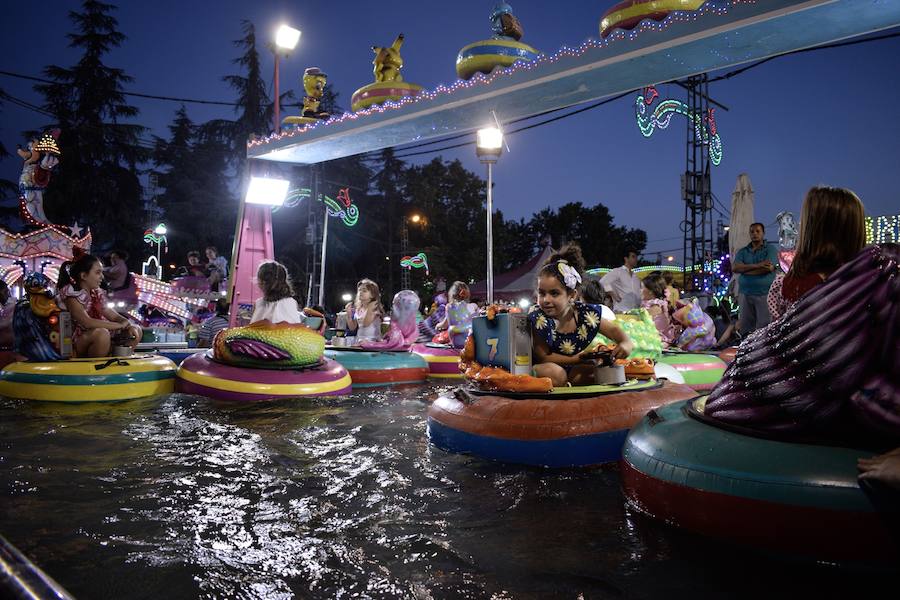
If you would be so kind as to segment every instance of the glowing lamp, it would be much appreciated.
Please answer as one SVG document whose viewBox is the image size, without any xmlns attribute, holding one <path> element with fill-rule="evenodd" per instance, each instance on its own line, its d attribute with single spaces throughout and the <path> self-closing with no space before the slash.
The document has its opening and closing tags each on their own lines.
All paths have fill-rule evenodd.
<svg viewBox="0 0 900 600">
<path fill-rule="evenodd" d="M 245 198 L 245 203 L 280 207 L 283 205 L 288 191 L 289 184 L 288 180 L 263 177 L 252 177 Z"/>
<path fill-rule="evenodd" d="M 418 214 L 414 214 L 410 217 L 410 221 L 414 223 L 419 223 L 422 219 L 422 217 Z"/>
<path fill-rule="evenodd" d="M 301 35 L 301 31 L 293 28 L 283 23 L 277 30 L 275 38 L 275 44 L 280 48 L 287 50 L 292 50 L 296 47 Z"/>
<path fill-rule="evenodd" d="M 497 127 L 489 127 L 478 130 L 476 136 L 476 153 L 479 159 L 483 162 L 495 162 L 502 152 L 503 138 L 502 132 Z"/>
<path fill-rule="evenodd" d="M 674 260 L 674 256 L 670 255 L 665 259 L 669 262 L 675 261 Z"/>
<path fill-rule="evenodd" d="M 165 224 L 164 223 L 160 223 L 155 227 L 154 232 L 157 235 L 166 235 L 167 233 L 167 228 Z"/>
<path fill-rule="evenodd" d="M 343 293 L 341 297 L 343 302 L 349 302 L 353 299 L 353 295 L 350 293 Z"/>
<path fill-rule="evenodd" d="M 523 310 L 528 308 L 531 304 L 530 300 L 526 298 L 521 298 L 518 303 L 518 304 Z"/>
</svg>

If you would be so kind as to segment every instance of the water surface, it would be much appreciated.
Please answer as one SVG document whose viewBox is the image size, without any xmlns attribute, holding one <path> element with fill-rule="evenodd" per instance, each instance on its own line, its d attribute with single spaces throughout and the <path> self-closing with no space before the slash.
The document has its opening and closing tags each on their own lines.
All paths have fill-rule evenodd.
<svg viewBox="0 0 900 600">
<path fill-rule="evenodd" d="M 427 443 L 425 415 L 429 402 L 448 386 L 429 386 L 358 393 L 346 398 L 285 400 L 253 404 L 223 403 L 184 394 L 118 403 L 68 405 L 0 400 L 0 531 L 77 598 L 567 598 L 764 597 L 846 593 L 858 597 L 868 587 L 888 582 L 896 590 L 896 576 L 803 564 L 762 556 L 686 534 L 638 515 L 623 503 L 617 467 L 555 471 L 496 464 L 435 449 Z"/>
</svg>

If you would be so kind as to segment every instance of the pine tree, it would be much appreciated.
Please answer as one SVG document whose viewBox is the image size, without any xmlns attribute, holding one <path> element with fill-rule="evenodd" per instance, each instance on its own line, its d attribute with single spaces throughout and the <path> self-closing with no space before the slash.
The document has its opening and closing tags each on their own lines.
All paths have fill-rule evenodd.
<svg viewBox="0 0 900 600">
<path fill-rule="evenodd" d="M 169 128 L 170 136 L 168 140 L 156 138 L 153 158 L 159 186 L 164 190 L 157 198 L 169 230 L 168 240 L 173 262 L 183 261 L 188 250 L 201 250 L 207 245 L 214 245 L 228 257 L 238 205 L 229 188 L 226 176 L 229 153 L 228 142 L 215 122 L 196 126 L 189 117 L 183 105 L 175 114 L 175 118 Z"/>
<path fill-rule="evenodd" d="M 250 136 L 265 134 L 270 131 L 273 114 L 273 105 L 266 91 L 266 84 L 261 72 L 259 56 L 256 46 L 255 26 L 249 21 L 243 20 L 242 25 L 244 37 L 233 42 L 235 46 L 243 50 L 242 54 L 231 62 L 241 66 L 243 75 L 228 75 L 223 78 L 238 94 L 236 111 L 240 114 L 233 123 L 233 151 L 236 164 L 242 164 L 246 153 L 246 142 Z"/>
<path fill-rule="evenodd" d="M 103 61 L 105 55 L 125 41 L 126 37 L 117 30 L 118 21 L 110 14 L 116 7 L 94 0 L 84 0 L 81 12 L 69 12 L 77 32 L 68 34 L 71 47 L 83 50 L 82 58 L 71 68 L 50 65 L 43 72 L 53 83 L 36 85 L 35 89 L 45 97 L 44 108 L 54 115 L 56 123 L 48 124 L 62 129 L 59 142 L 62 153 L 59 169 L 44 196 L 46 210 L 52 221 L 66 224 L 75 219 L 91 225 L 96 247 L 121 247 L 138 251 L 142 245 L 142 191 L 135 167 L 148 157 L 148 149 L 141 145 L 140 137 L 145 130 L 143 126 L 122 122 L 136 116 L 139 110 L 125 101 L 123 86 L 133 80 L 121 69 L 107 66 Z"/>
</svg>

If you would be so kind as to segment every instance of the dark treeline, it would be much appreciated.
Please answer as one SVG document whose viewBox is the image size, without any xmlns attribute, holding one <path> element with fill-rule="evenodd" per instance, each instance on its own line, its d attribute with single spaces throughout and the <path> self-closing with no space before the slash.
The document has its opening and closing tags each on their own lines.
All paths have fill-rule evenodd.
<svg viewBox="0 0 900 600">
<path fill-rule="evenodd" d="M 244 21 L 242 38 L 236 41 L 235 73 L 222 77 L 236 93 L 235 118 L 194 123 L 184 105 L 175 112 L 167 137 L 148 136 L 147 128 L 139 124 L 139 109 L 129 104 L 123 92 L 132 79 L 123 69 L 106 66 L 104 56 L 125 42 L 110 4 L 86 0 L 80 12 L 70 12 L 75 31 L 68 35 L 71 47 L 81 52 L 81 58 L 73 67 L 47 66 L 43 75 L 54 83 L 34 86 L 44 99 L 42 110 L 51 115 L 46 126 L 60 128 L 61 165 L 45 195 L 45 209 L 52 222 L 89 224 L 93 233 L 95 253 L 121 247 L 132 255 L 128 265 L 135 271 L 150 249 L 142 241 L 142 231 L 162 219 L 169 226 L 169 253 L 164 263 L 183 263 L 187 251 L 211 244 L 230 257 L 243 178 L 247 175 L 245 146 L 249 136 L 271 130 L 273 103 L 261 72 L 254 26 Z M 269 169 L 290 178 L 294 188 L 313 188 L 314 177 L 319 193 L 336 198 L 340 188 L 348 188 L 361 213 L 356 227 L 345 227 L 338 218 L 329 221 L 326 302 L 335 306 L 341 293 L 355 290 L 356 280 L 368 276 L 381 284 L 387 300 L 400 287 L 403 227 L 407 222 L 409 254 L 427 253 L 431 277 L 418 269 L 411 271 L 412 287 L 428 294 L 433 278 L 473 280 L 485 277 L 485 181 L 456 161 L 448 162 L 439 157 L 424 165 L 410 165 L 396 158 L 391 148 L 378 153 L 335 160 L 315 166 L 272 165 Z M 546 208 L 527 220 L 507 220 L 499 210 L 494 213 L 494 268 L 498 274 L 528 259 L 548 240 L 555 246 L 571 240 L 580 242 L 589 265 L 619 265 L 624 247 L 645 248 L 646 234 L 641 230 L 615 226 L 608 209 L 600 203 L 569 202 L 557 208 Z M 324 205 L 312 197 L 273 214 L 276 258 L 287 264 L 295 280 L 298 294 L 305 298 L 312 268 L 319 253 Z M 336 95 L 328 88 L 321 108 L 334 114 L 342 112 Z M 283 115 L 297 110 L 292 91 L 282 95 Z M 11 185 L 0 186 L 9 207 L 15 201 Z M 417 224 L 405 220 L 417 213 L 425 219 Z M 3 222 L 15 226 L 8 211 Z M 0 146 L 0 160 L 8 153 Z"/>
</svg>

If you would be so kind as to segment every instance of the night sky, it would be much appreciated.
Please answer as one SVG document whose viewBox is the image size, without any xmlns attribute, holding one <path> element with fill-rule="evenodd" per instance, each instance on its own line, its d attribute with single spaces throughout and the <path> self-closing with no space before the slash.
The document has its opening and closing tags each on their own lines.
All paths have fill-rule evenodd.
<svg viewBox="0 0 900 600">
<path fill-rule="evenodd" d="M 355 89 L 372 81 L 371 45 L 389 45 L 400 31 L 407 36 L 403 47 L 404 79 L 430 88 L 455 81 L 455 56 L 461 46 L 490 36 L 488 15 L 495 0 L 314 3 L 310 2 L 223 0 L 214 3 L 159 0 L 152 2 L 121 2 L 115 14 L 127 41 L 104 59 L 107 65 L 122 68 L 135 79 L 127 91 L 198 99 L 234 101 L 235 95 L 222 80 L 222 75 L 239 73 L 231 61 L 240 52 L 230 42 L 241 37 L 241 19 L 255 23 L 266 75 L 272 77 L 272 56 L 262 44 L 282 20 L 304 32 L 296 51 L 282 63 L 281 87 L 303 95 L 299 80 L 305 66 L 322 67 L 345 109 Z M 756 192 L 756 218 L 769 225 L 780 210 L 799 211 L 803 195 L 810 186 L 821 183 L 852 188 L 860 195 L 870 215 L 900 213 L 897 170 L 900 163 L 900 123 L 893 108 L 900 89 L 900 38 L 779 58 L 711 88 L 712 97 L 731 109 L 716 112 L 725 158 L 713 172 L 713 192 L 727 208 L 738 173 L 748 172 Z M 683 216 L 679 179 L 684 167 L 685 122 L 681 120 L 647 140 L 640 135 L 633 114 L 633 98 L 627 97 L 602 107 L 510 137 L 511 152 L 502 156 L 495 170 L 495 205 L 507 217 L 527 217 L 541 208 L 576 200 L 591 205 L 599 200 L 610 208 L 618 224 L 646 229 L 650 242 L 644 256 L 652 260 L 658 251 L 680 257 L 680 221 Z M 0 69 L 39 77 L 45 65 L 73 66 L 81 52 L 68 48 L 65 34 L 73 30 L 67 10 L 80 8 L 80 2 L 55 0 L 49 3 L 5 3 L 0 28 Z M 614 0 L 553 2 L 513 0 L 512 5 L 526 32 L 523 41 L 547 53 L 598 35 L 599 16 Z M 44 116 L 5 102 L 0 109 L 0 135 L 7 150 L 14 151 L 23 131 L 47 124 Z M 138 122 L 151 128 L 151 133 L 164 137 L 179 103 L 129 98 L 142 111 Z M 36 105 L 43 102 L 29 82 L 0 75 L 0 89 Z M 188 113 L 195 122 L 235 116 L 230 108 L 187 104 Z M 443 153 L 445 159 L 460 158 L 470 169 L 483 173 L 471 147 Z M 0 162 L 0 176 L 17 181 L 21 163 L 16 155 Z M 660 95 L 684 99 L 682 89 L 664 85 Z M 773 241 L 777 231 L 771 226 L 768 238 Z"/>
</svg>

